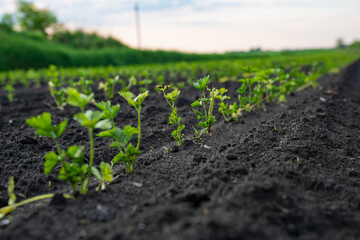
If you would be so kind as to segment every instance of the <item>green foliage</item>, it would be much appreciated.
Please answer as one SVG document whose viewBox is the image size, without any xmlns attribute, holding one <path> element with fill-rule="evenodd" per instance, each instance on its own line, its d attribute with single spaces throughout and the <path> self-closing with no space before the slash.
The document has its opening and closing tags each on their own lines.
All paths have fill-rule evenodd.
<svg viewBox="0 0 360 240">
<path fill-rule="evenodd" d="M 148 91 L 142 93 L 135 97 L 135 96 L 136 95 L 129 91 L 125 92 L 123 91 L 118 93 L 122 96 L 126 101 L 127 99 L 128 104 L 133 107 L 137 109 L 140 108 L 142 103 L 149 94 Z"/>
<path fill-rule="evenodd" d="M 224 95 L 228 90 L 224 88 L 222 88 L 218 90 L 215 90 L 215 98 L 219 99 L 221 101 L 218 104 L 219 107 L 218 110 L 223 116 L 226 122 L 230 121 L 230 117 L 231 118 L 235 121 L 238 121 L 238 115 L 240 115 L 239 108 L 235 101 L 232 105 L 228 103 L 225 103 L 225 100 L 231 99 L 229 96 L 225 95 Z"/>
<path fill-rule="evenodd" d="M 48 174 L 61 162 L 61 167 L 58 178 L 65 181 L 69 183 L 75 192 L 78 188 L 79 184 L 83 185 L 88 166 L 87 164 L 84 164 L 84 160 L 83 147 L 77 146 L 73 146 L 69 147 L 67 151 L 62 150 L 59 145 L 58 140 L 61 136 L 65 130 L 67 125 L 67 120 L 64 121 L 57 125 L 52 125 L 51 117 L 51 113 L 44 112 L 41 116 L 33 117 L 26 120 L 26 123 L 31 127 L 36 128 L 36 134 L 54 139 L 56 142 L 57 149 L 57 153 L 52 151 L 47 153 L 44 157 L 45 161 L 44 166 L 44 173 Z"/>
<path fill-rule="evenodd" d="M 14 97 L 14 94 L 15 90 L 11 84 L 10 83 L 6 85 L 3 89 L 4 90 L 7 92 L 7 97 L 9 102 L 12 102 Z"/>
<path fill-rule="evenodd" d="M 115 118 L 120 108 L 120 106 L 119 104 L 112 106 L 111 107 L 111 103 L 109 100 L 105 102 L 103 101 L 95 104 L 98 108 L 104 112 L 104 116 L 103 117 L 111 120 Z"/>
<path fill-rule="evenodd" d="M 20 27 L 25 30 L 39 31 L 42 33 L 46 35 L 46 29 L 50 26 L 56 23 L 57 23 L 57 19 L 55 15 L 49 11 L 48 10 L 44 10 L 38 9 L 31 3 L 22 0 L 18 0 L 17 2 L 19 15 L 18 16 L 18 20 L 20 24 Z"/>
<path fill-rule="evenodd" d="M 137 155 L 139 155 L 141 152 L 137 149 L 139 148 L 135 147 L 130 143 L 129 143 L 126 148 L 125 151 L 121 150 L 120 150 L 119 154 L 116 155 L 113 160 L 113 164 L 114 164 L 120 161 L 124 163 L 126 170 L 128 173 L 132 173 L 134 170 L 134 165 Z"/>
<path fill-rule="evenodd" d="M 70 87 L 66 89 L 64 91 L 67 95 L 68 96 L 67 101 L 70 105 L 80 108 L 82 112 L 84 112 L 85 106 L 89 103 L 90 103 L 94 96 L 93 92 L 88 95 L 79 92 L 75 89 Z"/>
<path fill-rule="evenodd" d="M 4 14 L 0 23 L 0 28 L 1 28 L 7 31 L 12 31 L 14 26 L 15 25 L 13 16 L 11 14 L 5 13 L 7 14 Z"/>
<path fill-rule="evenodd" d="M 91 48 L 84 50 L 54 41 L 48 39 L 39 35 L 30 34 L 22 32 L 8 32 L 0 29 L 0 71 L 15 69 L 32 69 L 47 68 L 51 63 L 57 66 L 70 67 L 91 67 L 93 70 L 95 66 L 119 66 L 139 64 L 152 64 L 178 62 L 174 64 L 164 66 L 163 68 L 171 69 L 179 66 L 183 69 L 180 73 L 174 72 L 174 76 L 192 73 L 185 77 L 204 75 L 210 73 L 217 77 L 240 76 L 236 73 L 242 71 L 242 66 L 253 65 L 257 67 L 277 67 L 291 64 L 294 60 L 301 64 L 317 60 L 326 61 L 326 64 L 339 66 L 346 62 L 357 59 L 358 53 L 345 50 L 319 50 L 247 53 L 209 54 L 188 54 L 176 52 L 156 51 L 141 51 L 125 47 L 123 48 L 108 47 L 104 48 Z M 160 66 L 135 66 L 130 68 L 152 69 Z M 188 69 L 184 69 L 184 61 L 187 62 Z M 208 68 L 208 71 L 204 71 L 198 72 L 198 70 Z M 119 68 L 119 71 L 127 71 L 127 69 Z M 154 80 L 159 78 L 152 75 Z M 132 74 L 125 77 L 129 77 L 136 74 Z M 334 59 L 334 61 L 327 61 L 330 59 Z"/>
<path fill-rule="evenodd" d="M 108 79 L 105 83 L 100 81 L 98 89 L 103 89 L 106 97 L 109 99 L 112 99 L 114 96 L 116 82 L 120 82 L 118 74 L 115 78 L 108 78 Z"/>
<path fill-rule="evenodd" d="M 80 87 L 80 91 L 86 95 L 88 96 L 92 94 L 93 93 L 91 88 L 91 84 L 93 84 L 93 81 L 92 80 L 88 80 L 84 78 L 86 77 L 80 77 L 79 81 L 74 84 L 76 86 Z"/>
<path fill-rule="evenodd" d="M 177 127 L 176 128 L 171 134 L 173 137 L 177 142 L 179 146 L 182 145 L 182 132 L 185 127 L 186 126 L 182 124 L 182 118 L 178 117 L 177 107 L 175 106 L 175 102 L 179 95 L 180 95 L 180 90 L 176 89 L 169 93 L 166 93 L 166 89 L 167 89 L 171 86 L 167 85 L 163 86 L 158 84 L 157 89 L 158 87 L 160 91 L 162 91 L 165 98 L 167 102 L 170 106 L 172 108 L 172 112 L 170 115 L 169 119 L 169 123 L 174 125 Z"/>
<path fill-rule="evenodd" d="M 191 104 L 191 108 L 192 108 L 199 122 L 198 125 L 202 129 L 199 133 L 203 133 L 199 135 L 198 131 L 195 131 L 196 137 L 201 136 L 204 132 L 209 133 L 213 124 L 216 121 L 215 116 L 212 115 L 215 99 L 217 98 L 218 92 L 215 88 L 211 89 L 210 90 L 207 86 L 209 80 L 209 76 L 208 76 L 201 78 L 192 84 L 194 85 L 193 86 L 199 90 L 203 91 L 203 97 L 195 101 Z M 196 108 L 201 108 L 203 112 L 198 111 Z M 209 96 L 206 96 L 206 89 L 209 93 Z"/>
<path fill-rule="evenodd" d="M 125 126 L 123 130 L 119 128 L 114 127 L 113 129 L 101 132 L 96 136 L 103 137 L 108 137 L 114 140 L 110 145 L 110 147 L 119 149 L 119 153 L 113 158 L 111 167 L 115 165 L 117 162 L 121 161 L 123 162 L 128 173 L 132 173 L 134 170 L 133 166 L 135 162 L 136 156 L 141 153 L 138 149 L 134 148 L 130 141 L 133 135 L 138 134 L 138 129 L 130 126 Z"/>
<path fill-rule="evenodd" d="M 100 185 L 98 186 L 96 190 L 98 191 L 101 187 L 101 190 L 104 190 L 106 185 L 105 186 L 106 182 L 111 182 L 113 178 L 112 172 L 112 168 L 109 163 L 101 162 L 99 168 L 100 166 L 100 172 L 99 172 L 97 168 L 92 167 L 91 170 L 92 174 L 100 181 Z M 99 173 L 101 172 L 101 174 Z"/>
<path fill-rule="evenodd" d="M 74 115 L 74 119 L 79 122 L 81 126 L 86 127 L 89 129 L 101 129 L 103 130 L 111 128 L 112 125 L 109 119 L 103 119 L 105 115 L 103 112 L 97 111 L 87 110 L 87 111 L 83 113 L 79 113 Z"/>
<path fill-rule="evenodd" d="M 115 128 L 112 133 L 105 133 L 116 141 L 110 147 L 118 147 L 120 152 L 113 160 L 113 164 L 119 161 L 123 162 L 128 173 L 132 173 L 134 170 L 134 165 L 137 155 L 141 153 L 139 149 L 140 145 L 141 137 L 141 110 L 142 104 L 145 99 L 149 94 L 148 91 L 141 93 L 137 96 L 130 92 L 125 92 L 123 91 L 118 93 L 129 103 L 127 104 L 131 105 L 137 111 L 138 115 L 138 125 L 137 129 L 130 126 L 125 127 L 124 130 L 119 129 Z M 125 145 L 131 140 L 132 135 L 138 133 L 138 140 L 135 148 L 130 142 L 125 149 Z"/>
<path fill-rule="evenodd" d="M 208 76 L 210 75 L 206 76 L 197 80 L 197 81 L 193 83 L 193 86 L 197 89 L 203 92 L 204 92 L 207 87 L 207 86 L 209 79 L 210 76 Z"/>
<path fill-rule="evenodd" d="M 63 88 L 61 88 L 61 84 L 59 80 L 59 74 L 55 65 L 50 65 L 49 69 L 47 71 L 47 76 L 49 77 L 49 81 L 48 83 L 51 96 L 52 96 L 56 103 L 59 109 L 60 108 L 61 110 L 66 103 L 66 97 Z"/>
<path fill-rule="evenodd" d="M 111 37 L 105 38 L 100 36 L 95 33 L 86 33 L 81 30 L 77 30 L 73 32 L 66 30 L 62 31 L 58 31 L 52 36 L 52 40 L 56 42 L 70 46 L 77 49 L 89 49 L 112 48 L 129 48 L 119 41 Z"/>
<path fill-rule="evenodd" d="M 36 134 L 41 136 L 48 137 L 54 139 L 59 139 L 65 130 L 67 125 L 68 121 L 66 120 L 57 125 L 52 125 L 51 114 L 45 111 L 42 115 L 26 119 L 26 123 L 31 127 L 32 127 L 36 129 Z"/>
<path fill-rule="evenodd" d="M 48 152 L 44 157 L 45 161 L 44 166 L 44 173 L 48 174 L 61 162 L 61 168 L 59 172 L 58 178 L 69 183 L 75 192 L 78 188 L 79 184 L 82 185 L 84 181 L 88 169 L 88 165 L 84 163 L 84 158 L 83 147 L 77 146 L 72 146 L 66 151 L 60 149 L 58 153 L 53 152 Z"/>
</svg>

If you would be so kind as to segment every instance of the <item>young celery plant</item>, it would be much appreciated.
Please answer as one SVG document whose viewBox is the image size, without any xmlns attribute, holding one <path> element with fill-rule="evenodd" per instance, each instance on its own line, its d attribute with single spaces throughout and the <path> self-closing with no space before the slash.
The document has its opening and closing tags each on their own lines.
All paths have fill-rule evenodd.
<svg viewBox="0 0 360 240">
<path fill-rule="evenodd" d="M 221 101 L 218 104 L 219 107 L 218 110 L 223 116 L 226 122 L 230 121 L 231 117 L 234 121 L 237 121 L 239 119 L 237 118 L 238 112 L 238 107 L 236 103 L 235 103 L 231 105 L 229 103 L 225 103 L 225 99 L 226 100 L 231 98 L 226 95 L 224 95 L 228 90 L 224 88 L 220 88 L 222 89 L 216 90 L 216 92 L 215 97 Z"/>
<path fill-rule="evenodd" d="M 128 173 L 132 173 L 134 170 L 134 165 L 137 155 L 142 153 L 130 143 L 132 136 L 138 133 L 138 129 L 130 126 L 126 126 L 122 129 L 115 127 L 111 129 L 106 131 L 101 132 L 96 136 L 103 137 L 108 137 L 114 140 L 110 145 L 110 147 L 119 149 L 119 153 L 114 157 L 111 164 L 111 169 L 117 162 L 122 161 L 125 166 L 125 168 Z"/>
<path fill-rule="evenodd" d="M 80 87 L 80 91 L 86 95 L 88 96 L 92 94 L 93 93 L 91 88 L 91 84 L 93 84 L 93 81 L 92 80 L 88 80 L 84 78 L 86 77 L 80 77 L 79 81 L 78 81 L 73 85 Z"/>
<path fill-rule="evenodd" d="M 121 160 L 125 165 L 128 173 L 132 173 L 134 170 L 134 166 L 135 160 L 137 155 L 141 153 L 139 149 L 140 145 L 141 137 L 141 110 L 142 104 L 145 99 L 149 94 L 148 91 L 142 93 L 135 97 L 135 95 L 131 92 L 122 92 L 122 91 L 118 93 L 128 102 L 128 104 L 131 106 L 137 111 L 138 115 L 138 125 L 137 130 L 138 138 L 136 147 L 134 147 L 130 142 L 126 148 L 124 154 L 121 150 L 120 152 L 120 156 L 118 153 L 118 159 L 117 161 Z M 134 128 L 131 127 L 126 130 L 130 130 L 124 135 L 131 135 L 135 134 Z M 125 127 L 124 130 L 125 132 Z"/>
<path fill-rule="evenodd" d="M 83 163 L 84 157 L 83 148 L 79 146 L 72 146 L 66 151 L 61 149 L 58 139 L 59 139 L 65 130 L 67 125 L 68 121 L 66 120 L 62 122 L 57 125 L 52 125 L 51 114 L 46 112 L 45 111 L 42 115 L 30 118 L 25 121 L 31 127 L 36 128 L 36 135 L 47 137 L 55 140 L 57 148 L 57 153 L 52 151 L 47 153 L 44 157 L 45 161 L 44 166 L 44 173 L 49 174 L 59 162 L 62 166 L 60 170 L 58 178 L 67 182 L 71 185 L 73 191 L 77 191 L 77 185 L 84 180 L 84 174 L 86 173 L 88 166 Z M 73 162 L 68 162 L 71 160 Z"/>
<path fill-rule="evenodd" d="M 251 111 L 251 104 L 255 102 L 254 101 L 252 91 L 252 85 L 257 82 L 257 79 L 253 77 L 254 72 L 258 70 L 257 69 L 250 66 L 246 68 L 245 78 L 243 78 L 239 80 L 238 81 L 242 83 L 241 87 L 236 91 L 239 93 L 239 97 L 240 107 L 244 109 L 246 111 Z M 248 91 L 248 96 L 246 97 L 242 96 L 245 95 L 246 91 Z"/>
<path fill-rule="evenodd" d="M 137 154 L 141 153 L 137 151 L 134 152 L 134 147 L 130 144 L 129 148 L 126 147 L 133 135 L 138 133 L 137 129 L 130 126 L 125 126 L 123 130 L 115 126 L 114 118 L 115 118 L 118 111 L 119 111 L 120 105 L 116 105 L 112 106 L 111 105 L 110 101 L 105 102 L 96 103 L 97 107 L 102 110 L 105 114 L 104 118 L 108 119 L 113 123 L 113 128 L 109 130 L 100 132 L 97 136 L 102 137 L 107 137 L 111 138 L 115 141 L 109 145 L 111 147 L 119 149 L 119 153 L 113 159 L 111 164 L 110 169 L 119 161 L 122 161 L 124 164 L 127 172 L 133 172 L 133 165 Z M 133 152 L 136 154 L 131 153 Z"/>
<path fill-rule="evenodd" d="M 194 87 L 199 90 L 203 92 L 203 97 L 197 100 L 191 104 L 191 106 L 199 121 L 200 121 L 198 125 L 198 126 L 202 128 L 201 132 L 199 133 L 209 133 L 214 122 L 216 121 L 215 116 L 212 115 L 214 104 L 215 99 L 218 93 L 215 88 L 211 89 L 207 88 L 207 85 L 209 80 L 209 76 L 204 76 L 206 77 L 201 78 L 195 82 L 193 84 Z M 200 107 L 203 109 L 203 113 L 202 113 L 194 108 Z M 206 90 L 208 90 L 210 94 L 209 93 L 209 97 L 206 97 Z M 196 134 L 199 138 L 201 134 L 197 134 L 198 132 L 199 131 L 195 131 Z"/>
<path fill-rule="evenodd" d="M 15 90 L 13 86 L 9 83 L 2 89 L 5 90 L 7 93 L 7 97 L 9 102 L 12 102 L 14 98 L 14 92 Z"/>
<path fill-rule="evenodd" d="M 113 124 L 113 128 L 106 131 L 101 132 L 96 136 L 103 137 L 108 137 L 114 140 L 110 145 L 110 147 L 119 149 L 119 153 L 113 159 L 111 164 L 110 169 L 118 162 L 121 161 L 124 163 L 126 171 L 131 174 L 134 170 L 134 163 L 138 154 L 140 154 L 140 151 L 134 148 L 134 146 L 130 143 L 129 143 L 133 135 L 138 133 L 138 129 L 130 126 L 126 126 L 122 129 L 116 127 L 113 119 L 114 119 L 119 109 L 120 105 L 111 106 L 110 100 L 106 102 L 100 102 L 95 105 L 102 110 L 105 114 L 105 118 L 111 120 Z"/>
<path fill-rule="evenodd" d="M 119 76 L 118 75 L 114 77 L 116 78 L 108 78 L 108 79 L 105 83 L 100 81 L 98 89 L 103 89 L 106 97 L 109 99 L 113 99 L 114 97 L 115 87 L 117 82 L 120 82 Z"/>
<path fill-rule="evenodd" d="M 178 117 L 177 107 L 175 106 L 175 102 L 181 92 L 177 89 L 176 89 L 170 93 L 165 94 L 167 93 L 165 92 L 170 86 L 171 85 L 166 85 L 164 86 L 158 85 L 159 90 L 162 91 L 165 98 L 167 102 L 173 110 L 169 118 L 169 123 L 177 126 L 177 130 L 176 128 L 172 133 L 173 138 L 177 141 L 179 146 L 182 145 L 182 133 L 181 133 L 185 127 L 185 126 L 182 122 L 182 118 Z"/>
<path fill-rule="evenodd" d="M 50 78 L 49 83 L 48 81 L 49 90 L 51 95 L 55 101 L 58 107 L 61 111 L 66 104 L 66 96 L 62 88 L 61 87 L 61 83 L 59 82 L 58 73 L 55 66 L 52 67 L 50 67 L 50 69 L 48 73 L 48 75 Z"/>
<path fill-rule="evenodd" d="M 92 100 L 93 94 L 90 94 L 90 96 L 87 96 L 81 93 L 77 92 L 77 89 L 69 88 L 65 91 L 68 95 L 68 102 L 72 105 L 80 108 L 82 113 L 75 114 L 74 119 L 79 122 L 81 126 L 85 127 L 88 129 L 90 144 L 90 153 L 89 166 L 87 171 L 87 175 L 85 179 L 82 183 L 80 193 L 82 194 L 86 194 L 91 175 L 92 174 L 97 178 L 104 182 L 108 179 L 112 179 L 111 173 L 107 171 L 102 171 L 103 175 L 102 177 L 97 169 L 93 166 L 94 160 L 94 142 L 93 133 L 94 129 L 106 130 L 112 127 L 111 121 L 108 119 L 104 119 L 105 115 L 104 112 L 88 110 L 85 113 L 84 109 L 87 104 Z"/>
<path fill-rule="evenodd" d="M 109 119 L 112 123 L 113 127 L 115 127 L 115 124 L 114 119 L 116 116 L 120 108 L 120 106 L 119 104 L 112 106 L 111 107 L 111 103 L 109 100 L 105 102 L 103 101 L 95 104 L 98 108 L 104 112 L 104 118 Z"/>
</svg>

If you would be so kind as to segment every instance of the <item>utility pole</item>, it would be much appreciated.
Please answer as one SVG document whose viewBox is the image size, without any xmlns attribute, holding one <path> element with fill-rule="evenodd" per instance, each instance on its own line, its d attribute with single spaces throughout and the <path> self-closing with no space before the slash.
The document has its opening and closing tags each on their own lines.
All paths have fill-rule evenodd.
<svg viewBox="0 0 360 240">
<path fill-rule="evenodd" d="M 135 17 L 136 23 L 137 39 L 138 49 L 142 48 L 141 47 L 141 43 L 140 26 L 140 21 L 139 10 L 139 6 L 136 2 L 135 5 Z"/>
</svg>

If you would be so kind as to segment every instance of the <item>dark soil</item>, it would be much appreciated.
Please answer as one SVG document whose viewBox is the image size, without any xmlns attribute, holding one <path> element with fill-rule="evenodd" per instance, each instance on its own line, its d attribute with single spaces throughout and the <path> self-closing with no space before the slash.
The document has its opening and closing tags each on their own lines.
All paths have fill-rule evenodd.
<svg viewBox="0 0 360 240">
<path fill-rule="evenodd" d="M 95 181 L 86 196 L 79 196 L 72 200 L 65 200 L 59 194 L 51 201 L 42 201 L 19 208 L 12 215 L 11 222 L 0 220 L 0 239 L 115 239 L 360 239 L 360 60 L 343 69 L 340 74 L 323 76 L 319 80 L 320 86 L 316 89 L 308 89 L 288 97 L 287 103 L 266 105 L 267 111 L 260 109 L 244 114 L 238 122 L 225 123 L 219 114 L 211 135 L 196 141 L 190 140 L 193 133 L 191 125 L 196 126 L 196 119 L 189 105 L 199 93 L 191 87 L 184 88 L 178 103 L 180 116 L 184 117 L 187 138 L 182 147 L 177 147 L 170 134 L 173 129 L 167 123 L 170 110 L 163 97 L 153 92 L 144 104 L 142 153 L 135 164 L 135 173 L 128 175 L 120 164 L 115 167 L 115 179 L 103 192 L 95 192 Z M 69 118 L 68 127 L 60 142 L 63 148 L 73 145 L 88 145 L 88 133 L 70 118 L 79 110 L 67 106 L 64 111 L 57 110 L 46 88 L 24 89 L 16 91 L 15 101 L 10 104 L 6 102 L 4 93 L 0 94 L 2 105 L 0 121 L 0 207 L 7 205 L 7 183 L 10 176 L 15 176 L 16 192 L 30 197 L 50 192 L 70 193 L 70 187 L 58 180 L 55 174 L 43 175 L 43 155 L 56 147 L 52 141 L 35 135 L 34 130 L 25 125 L 25 119 L 47 111 L 52 113 L 56 122 Z M 136 127 L 136 113 L 118 96 L 113 100 L 121 105 L 116 123 L 120 128 L 129 123 Z M 108 148 L 109 140 L 96 138 L 95 148 L 97 165 L 100 161 L 110 161 L 117 152 Z M 225 83 L 231 92 L 235 92 L 236 84 Z M 172 148 L 171 153 L 164 152 L 163 145 Z M 103 94 L 96 91 L 97 100 L 102 100 Z"/>
</svg>

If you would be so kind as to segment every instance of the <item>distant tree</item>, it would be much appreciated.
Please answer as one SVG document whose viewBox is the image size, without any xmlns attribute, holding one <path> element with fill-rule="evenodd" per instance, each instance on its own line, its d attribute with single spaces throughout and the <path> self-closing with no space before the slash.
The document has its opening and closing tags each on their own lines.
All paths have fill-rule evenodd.
<svg viewBox="0 0 360 240">
<path fill-rule="evenodd" d="M 47 28 L 56 23 L 57 23 L 57 19 L 55 15 L 51 12 L 49 10 L 43 9 L 38 9 L 31 3 L 22 0 L 18 0 L 17 2 L 18 12 L 18 19 L 20 26 L 23 30 L 32 31 L 39 31 L 44 34 L 47 35 L 46 30 Z"/>
<path fill-rule="evenodd" d="M 336 48 L 345 48 L 346 46 L 344 43 L 343 39 L 342 38 L 338 38 L 336 41 Z"/>
<path fill-rule="evenodd" d="M 55 32 L 52 36 L 52 40 L 63 44 L 69 45 L 76 48 L 82 49 L 107 48 L 105 47 L 114 48 L 121 48 L 126 47 L 123 43 L 115 39 L 110 37 L 106 38 L 100 36 L 95 33 L 87 33 L 81 30 L 78 30 L 74 32 L 72 32 L 68 30 L 62 30 L 64 31 L 59 31 Z"/>
<path fill-rule="evenodd" d="M 4 14 L 4 16 L 2 18 L 0 25 L 1 28 L 6 30 L 8 31 L 12 31 L 14 26 L 14 19 L 12 15 L 7 13 L 8 14 Z"/>
</svg>

